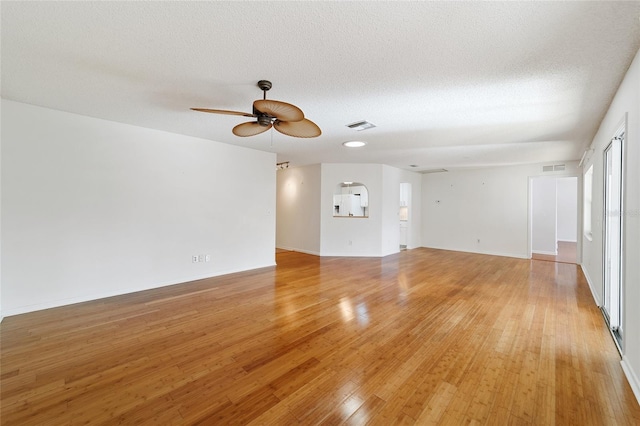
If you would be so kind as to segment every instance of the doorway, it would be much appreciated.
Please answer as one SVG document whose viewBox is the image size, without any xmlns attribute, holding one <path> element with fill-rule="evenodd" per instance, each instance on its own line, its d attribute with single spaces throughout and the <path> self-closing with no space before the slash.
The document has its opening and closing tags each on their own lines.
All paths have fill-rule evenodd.
<svg viewBox="0 0 640 426">
<path fill-rule="evenodd" d="M 603 292 L 604 296 L 603 313 L 610 329 L 617 343 L 621 349 L 623 335 L 622 324 L 622 266 L 623 194 L 622 190 L 624 126 L 616 134 L 604 152 L 604 217 L 603 242 L 604 246 L 603 261 Z"/>
<path fill-rule="evenodd" d="M 565 263 L 577 263 L 578 208 L 578 178 L 574 177 L 541 176 L 532 178 L 530 184 L 531 197 L 530 202 L 530 251 L 532 259 Z"/>
<path fill-rule="evenodd" d="M 406 250 L 408 246 L 410 222 L 411 220 L 410 214 L 411 198 L 411 183 L 400 183 L 399 215 L 399 246 L 400 250 Z"/>
</svg>

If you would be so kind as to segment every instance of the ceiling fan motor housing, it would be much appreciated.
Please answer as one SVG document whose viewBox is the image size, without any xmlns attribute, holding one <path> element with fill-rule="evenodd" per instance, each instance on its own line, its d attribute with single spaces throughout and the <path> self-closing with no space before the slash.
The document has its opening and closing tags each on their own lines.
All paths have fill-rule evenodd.
<svg viewBox="0 0 640 426">
<path fill-rule="evenodd" d="M 267 115 L 263 114 L 259 115 L 258 114 L 257 120 L 260 126 L 264 126 L 265 127 L 271 125 L 273 118 Z"/>
</svg>

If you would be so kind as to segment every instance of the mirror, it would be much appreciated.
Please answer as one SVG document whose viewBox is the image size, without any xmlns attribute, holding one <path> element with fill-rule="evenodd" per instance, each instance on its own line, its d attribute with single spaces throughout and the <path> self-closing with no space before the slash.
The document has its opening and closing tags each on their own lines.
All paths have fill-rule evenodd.
<svg viewBox="0 0 640 426">
<path fill-rule="evenodd" d="M 342 182 L 337 185 L 333 197 L 333 217 L 367 218 L 369 209 L 368 200 L 368 190 L 364 184 L 356 182 Z"/>
</svg>

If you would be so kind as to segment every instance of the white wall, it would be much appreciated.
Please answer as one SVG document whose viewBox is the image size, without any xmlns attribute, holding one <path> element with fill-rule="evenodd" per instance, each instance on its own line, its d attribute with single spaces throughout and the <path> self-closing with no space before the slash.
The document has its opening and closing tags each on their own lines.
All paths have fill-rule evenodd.
<svg viewBox="0 0 640 426">
<path fill-rule="evenodd" d="M 2 100 L 2 308 L 4 316 L 161 286 L 232 272 L 273 265 L 275 261 L 275 155 L 205 140 L 76 115 Z M 210 254 L 211 262 L 192 263 L 193 254 Z"/>
<path fill-rule="evenodd" d="M 578 188 L 577 184 L 578 179 L 574 176 L 569 178 L 559 178 L 556 180 L 557 196 L 557 237 L 558 241 L 577 242 L 578 212 Z"/>
<path fill-rule="evenodd" d="M 316 255 L 320 255 L 320 214 L 321 210 L 320 197 L 320 181 L 321 169 L 319 164 L 285 169 L 277 172 L 277 183 L 276 246 L 284 249 L 293 250 Z"/>
<path fill-rule="evenodd" d="M 2 203 L 1 190 L 0 193 L 0 323 L 4 317 L 2 306 L 2 261 L 1 263 L 2 255 Z M 2 172 L 2 137 L 0 137 L 0 188 L 2 188 L 2 178 L 1 180 Z M 1 116 L 1 112 L 2 108 L 0 102 L 0 118 Z"/>
<path fill-rule="evenodd" d="M 382 170 L 383 176 L 383 191 L 384 201 L 382 207 L 382 218 L 381 251 L 383 256 L 399 252 L 400 242 L 399 213 L 400 185 L 401 181 L 400 176 L 400 169 L 389 167 L 391 166 L 383 166 Z"/>
<path fill-rule="evenodd" d="M 381 256 L 382 205 L 383 201 L 382 165 L 376 164 L 321 164 L 321 200 L 320 204 L 321 238 L 321 256 Z M 369 196 L 368 218 L 338 217 L 333 217 L 333 195 L 337 184 L 347 181 L 363 183 L 367 188 Z"/>
<path fill-rule="evenodd" d="M 422 180 L 422 244 L 426 247 L 489 254 L 525 258 L 529 258 L 529 178 L 537 176 L 570 176 L 577 173 L 577 162 L 566 162 L 566 171 L 542 173 L 542 165 L 526 165 L 464 170 L 424 174 Z"/>
<path fill-rule="evenodd" d="M 640 296 L 640 51 L 639 51 L 624 78 L 591 144 L 593 151 L 583 166 L 583 173 L 593 163 L 592 231 L 593 240 L 583 239 L 583 249 L 582 266 L 598 303 L 603 300 L 602 266 L 603 250 L 602 237 L 603 197 L 603 174 L 604 150 L 626 115 L 627 119 L 627 131 L 624 150 L 624 162 L 623 261 L 623 288 L 624 300 L 622 321 L 624 330 L 623 353 L 623 366 L 638 400 L 640 401 L 640 311 L 637 307 Z"/>
<path fill-rule="evenodd" d="M 399 252 L 399 183 L 406 182 L 412 184 L 412 202 L 410 215 L 413 219 L 409 228 L 408 249 L 421 246 L 421 202 L 421 174 L 378 164 L 317 164 L 312 166 L 294 167 L 278 172 L 277 185 L 277 247 L 324 256 L 365 256 L 378 257 Z M 342 216 L 335 218 L 333 197 L 338 184 L 345 181 L 362 183 L 367 187 L 369 201 L 368 217 L 364 218 Z"/>
<path fill-rule="evenodd" d="M 421 175 L 416 173 L 378 164 L 321 164 L 321 207 L 320 211 L 321 231 L 321 256 L 366 256 L 379 257 L 399 252 L 399 188 L 401 182 L 412 183 L 412 196 L 414 201 L 411 208 L 411 214 L 415 219 L 410 230 L 408 248 L 420 247 L 420 223 L 421 205 L 420 201 Z M 368 218 L 333 217 L 333 195 L 337 184 L 346 181 L 363 183 L 367 188 L 369 196 Z"/>
<path fill-rule="evenodd" d="M 557 206 L 556 179 L 548 177 L 532 178 L 531 190 L 532 214 L 532 252 L 540 254 L 557 255 Z"/>
<path fill-rule="evenodd" d="M 558 241 L 577 242 L 578 211 L 577 206 L 577 177 L 538 177 L 531 179 L 532 249 L 533 253 L 557 255 Z"/>
<path fill-rule="evenodd" d="M 385 165 L 383 169 L 384 194 L 382 248 L 383 255 L 385 255 L 398 252 L 400 243 L 399 238 L 399 217 L 400 183 L 411 183 L 411 188 L 409 212 L 407 247 L 409 249 L 421 246 L 421 189 L 422 175 L 414 172 L 410 172 Z"/>
</svg>

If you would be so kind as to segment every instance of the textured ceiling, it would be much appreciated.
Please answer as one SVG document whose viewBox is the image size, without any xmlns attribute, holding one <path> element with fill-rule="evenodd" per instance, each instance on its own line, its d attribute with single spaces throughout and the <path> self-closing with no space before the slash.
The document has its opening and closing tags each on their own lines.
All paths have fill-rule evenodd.
<svg viewBox="0 0 640 426">
<path fill-rule="evenodd" d="M 578 160 L 594 134 L 640 44 L 640 2 L 100 2 L 1 2 L 2 98 L 36 105 L 278 153 L 278 160 L 300 165 L 324 162 L 356 162 L 379 163 L 415 170 Z M 190 107 L 251 111 L 252 101 L 263 97 L 255 82 L 270 79 L 274 87 L 266 96 L 298 105 L 324 132 L 316 139 L 295 139 L 273 131 L 249 138 L 235 137 L 230 130 L 246 118 L 191 112 Z M 344 126 L 363 119 L 378 127 L 359 132 Z M 356 139 L 369 142 L 363 149 L 345 149 L 340 143 Z"/>
</svg>

